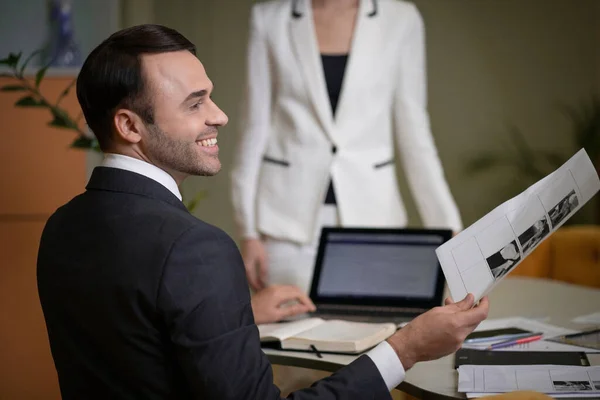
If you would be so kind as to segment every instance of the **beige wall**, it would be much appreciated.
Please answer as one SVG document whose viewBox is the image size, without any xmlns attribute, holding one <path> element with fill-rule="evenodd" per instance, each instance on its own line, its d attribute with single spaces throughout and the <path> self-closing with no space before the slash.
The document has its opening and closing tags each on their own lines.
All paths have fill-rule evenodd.
<svg viewBox="0 0 600 400">
<path fill-rule="evenodd" d="M 505 128 L 506 124 L 515 124 L 522 128 L 532 146 L 538 149 L 568 154 L 573 151 L 568 122 L 557 110 L 558 104 L 575 104 L 592 93 L 597 73 L 597 18 L 594 11 L 598 1 L 544 0 L 415 0 L 425 19 L 428 35 L 430 112 L 434 131 L 449 180 L 466 222 L 470 223 L 492 207 L 515 193 L 515 186 L 509 183 L 517 179 L 509 169 L 470 180 L 463 172 L 465 160 L 470 156 L 497 146 L 510 146 L 510 139 Z"/>
<path fill-rule="evenodd" d="M 559 103 L 574 104 L 600 86 L 600 57 L 598 53 L 600 8 L 596 0 L 414 0 L 425 20 L 427 36 L 430 110 L 434 133 L 449 182 L 467 225 L 515 192 L 514 175 L 508 170 L 473 178 L 464 173 L 465 159 L 483 151 L 511 144 L 505 130 L 506 124 L 515 124 L 522 128 L 533 146 L 540 149 L 568 153 L 572 152 L 567 121 L 555 110 Z M 200 217 L 223 228 L 230 233 L 234 233 L 229 194 L 229 174 L 244 73 L 247 21 L 251 2 L 236 0 L 180 0 L 167 2 L 155 0 L 153 12 L 156 21 L 179 29 L 198 45 L 199 55 L 216 86 L 215 99 L 230 116 L 230 125 L 222 130 L 220 141 L 223 170 L 217 178 L 192 178 L 184 184 L 184 196 L 205 188 L 209 195 L 196 213 Z M 420 224 L 414 208 L 410 206 L 412 225 Z M 406 200 L 409 195 L 404 184 Z"/>
</svg>

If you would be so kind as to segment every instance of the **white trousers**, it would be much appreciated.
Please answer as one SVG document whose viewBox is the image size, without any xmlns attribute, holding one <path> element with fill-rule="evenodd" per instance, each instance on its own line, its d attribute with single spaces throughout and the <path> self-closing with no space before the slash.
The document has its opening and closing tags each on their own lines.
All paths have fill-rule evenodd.
<svg viewBox="0 0 600 400">
<path fill-rule="evenodd" d="M 324 204 L 321 208 L 319 217 L 319 221 L 311 243 L 305 244 L 300 244 L 267 236 L 265 239 L 265 246 L 267 254 L 268 270 L 268 284 L 286 284 L 295 285 L 308 294 L 313 274 L 315 261 L 319 243 L 321 228 L 327 226 L 339 226 L 339 219 L 336 205 Z"/>
</svg>

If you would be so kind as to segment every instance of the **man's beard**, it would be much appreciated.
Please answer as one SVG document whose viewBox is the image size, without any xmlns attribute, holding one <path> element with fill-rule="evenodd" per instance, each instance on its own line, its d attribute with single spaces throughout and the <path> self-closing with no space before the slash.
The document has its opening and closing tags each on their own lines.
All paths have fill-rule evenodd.
<svg viewBox="0 0 600 400">
<path fill-rule="evenodd" d="M 212 176 L 217 174 L 221 170 L 221 165 L 217 155 L 201 154 L 196 147 L 200 146 L 194 141 L 190 142 L 188 141 L 172 139 L 156 124 L 148 124 L 147 127 L 150 134 L 150 140 L 147 146 L 148 155 L 153 163 L 168 169 L 188 175 L 203 176 Z M 209 128 L 197 137 L 199 139 L 216 132 L 216 128 Z"/>
</svg>

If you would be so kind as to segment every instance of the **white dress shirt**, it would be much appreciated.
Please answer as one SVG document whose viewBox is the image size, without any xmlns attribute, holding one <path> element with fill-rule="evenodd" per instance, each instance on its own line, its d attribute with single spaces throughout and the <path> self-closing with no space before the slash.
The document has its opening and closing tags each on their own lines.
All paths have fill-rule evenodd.
<svg viewBox="0 0 600 400">
<path fill-rule="evenodd" d="M 182 198 L 181 194 L 175 180 L 165 171 L 151 164 L 141 160 L 127 156 L 118 154 L 107 154 L 101 164 L 102 167 L 116 168 L 133 172 L 150 178 L 161 184 L 173 193 L 177 197 L 181 200 Z M 400 384 L 405 379 L 405 371 L 402 364 L 391 346 L 385 340 L 367 353 L 376 366 L 382 377 L 386 385 L 390 391 Z"/>
</svg>

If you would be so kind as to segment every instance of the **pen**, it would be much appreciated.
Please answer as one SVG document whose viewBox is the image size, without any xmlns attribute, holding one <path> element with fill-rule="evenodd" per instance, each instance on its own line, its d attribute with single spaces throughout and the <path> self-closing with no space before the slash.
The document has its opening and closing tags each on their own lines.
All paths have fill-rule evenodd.
<svg viewBox="0 0 600 400">
<path fill-rule="evenodd" d="M 501 340 L 499 341 L 503 341 L 513 340 L 526 337 L 529 337 L 534 333 L 530 332 L 525 332 L 527 333 L 509 334 L 501 335 L 497 336 L 493 336 L 468 339 L 465 340 L 464 343 L 469 344 L 473 344 L 485 342 L 496 341 Z"/>
<path fill-rule="evenodd" d="M 516 339 L 493 344 L 488 347 L 487 346 L 487 350 L 493 350 L 495 349 L 507 347 L 515 345 L 527 343 L 535 341 L 542 339 L 543 335 L 543 333 L 536 333 L 531 336 L 523 338 Z"/>
<path fill-rule="evenodd" d="M 310 345 L 310 347 L 314 352 L 318 358 L 323 358 L 321 354 L 316 348 L 314 345 Z"/>
</svg>

